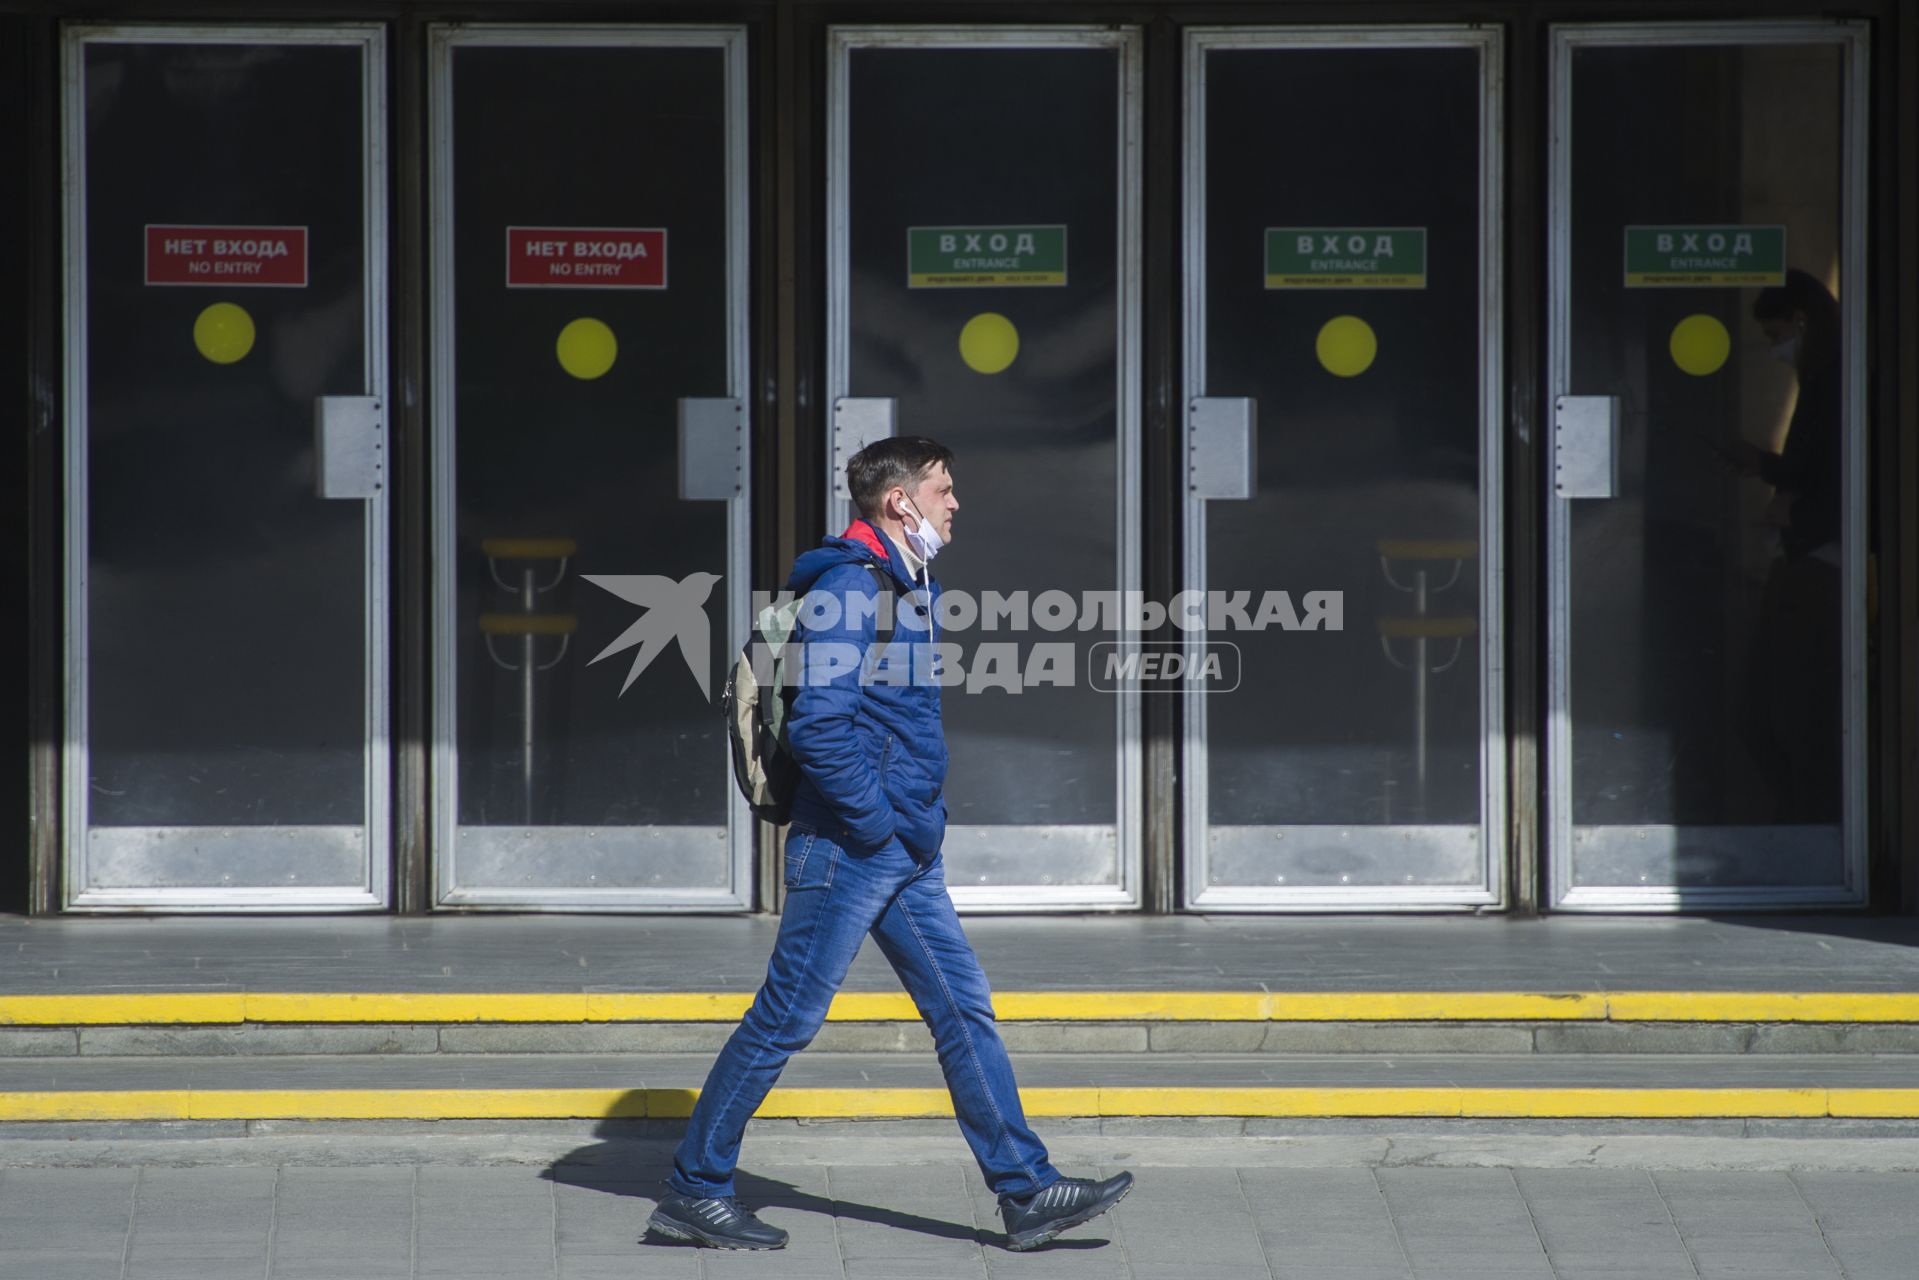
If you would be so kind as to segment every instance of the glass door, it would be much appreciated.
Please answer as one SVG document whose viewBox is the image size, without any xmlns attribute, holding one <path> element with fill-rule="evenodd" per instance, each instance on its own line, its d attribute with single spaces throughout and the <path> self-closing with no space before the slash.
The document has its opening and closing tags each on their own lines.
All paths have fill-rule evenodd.
<svg viewBox="0 0 1919 1280">
<path fill-rule="evenodd" d="M 65 906 L 73 910 L 377 908 L 388 902 L 385 404 L 384 53 L 380 30 L 354 27 L 71 27 L 65 31 L 68 601 Z"/>
<path fill-rule="evenodd" d="M 1750 907 L 1862 902 L 1864 895 L 1864 157 L 1865 31 L 1859 23 L 1697 25 L 1555 29 L 1550 347 L 1556 457 L 1549 506 L 1551 872 L 1554 904 L 1567 909 Z"/>
<path fill-rule="evenodd" d="M 447 26 L 432 38 L 432 255 L 434 395 L 437 890 L 442 905 L 518 909 L 742 909 L 752 905 L 752 823 L 731 782 L 727 738 L 712 695 L 745 635 L 748 525 L 744 31 Z"/>
<path fill-rule="evenodd" d="M 1138 34 L 1124 29 L 1009 28 L 834 28 L 829 47 L 828 277 L 829 533 L 849 522 L 843 463 L 877 431 L 930 436 L 955 450 L 956 539 L 937 565 L 946 600 L 943 716 L 951 755 L 945 856 L 952 895 L 962 909 L 1134 906 L 1139 902 L 1139 692 L 1102 678 L 1105 656 L 1137 648 L 1120 617 L 1123 595 L 1138 593 Z"/>
<path fill-rule="evenodd" d="M 1188 670 L 1221 675 L 1185 682 L 1185 904 L 1194 909 L 1292 910 L 1463 907 L 1498 903 L 1503 882 L 1504 764 L 1501 700 L 1501 456 L 1500 41 L 1497 31 L 1464 28 L 1196 29 L 1187 34 L 1185 267 L 1187 458 L 1183 618 Z"/>
</svg>

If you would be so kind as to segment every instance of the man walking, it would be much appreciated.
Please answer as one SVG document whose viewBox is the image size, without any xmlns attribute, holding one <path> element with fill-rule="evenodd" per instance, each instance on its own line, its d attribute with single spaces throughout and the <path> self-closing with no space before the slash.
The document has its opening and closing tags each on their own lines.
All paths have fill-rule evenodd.
<svg viewBox="0 0 1919 1280">
<path fill-rule="evenodd" d="M 1060 1177 L 1025 1119 L 1008 1057 L 997 1031 L 987 982 L 948 897 L 940 851 L 946 820 L 943 786 L 947 763 L 938 686 L 927 662 L 889 656 L 877 679 L 866 653 L 879 640 L 880 578 L 916 603 L 898 608 L 899 639 L 931 645 L 939 593 L 929 562 L 951 539 L 955 511 L 949 449 L 922 437 L 878 441 L 848 461 L 848 487 L 861 518 L 797 560 L 787 587 L 837 602 L 796 635 L 805 657 L 788 725 L 789 745 L 802 770 L 784 850 L 785 908 L 765 982 L 708 1074 L 668 1181 L 674 1193 L 659 1203 L 648 1225 L 665 1235 L 729 1249 L 775 1249 L 788 1237 L 737 1205 L 733 1179 L 744 1129 L 792 1055 L 810 1043 L 865 936 L 874 937 L 931 1029 L 959 1125 L 999 1203 L 1012 1250 L 1029 1249 L 1112 1208 L 1133 1185 L 1129 1172 L 1100 1181 Z"/>
</svg>

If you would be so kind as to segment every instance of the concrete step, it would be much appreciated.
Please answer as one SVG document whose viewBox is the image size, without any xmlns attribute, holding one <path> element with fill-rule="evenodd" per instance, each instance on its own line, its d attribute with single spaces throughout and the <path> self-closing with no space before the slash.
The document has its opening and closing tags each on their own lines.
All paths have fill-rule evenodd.
<svg viewBox="0 0 1919 1280">
<path fill-rule="evenodd" d="M 1067 1053 L 1582 1054 L 1824 1054 L 1919 1053 L 1919 993 L 1861 991 L 1259 991 L 1154 990 L 1010 991 L 994 998 L 1003 1034 L 1014 1051 Z M 717 1051 L 749 1003 L 750 993 L 708 991 L 384 992 L 202 990 L 0 995 L 0 1055 L 15 1057 L 689 1053 Z M 931 1039 L 905 994 L 847 991 L 835 1001 L 815 1049 L 851 1053 L 928 1052 Z"/>
<path fill-rule="evenodd" d="M 1762 1117 L 1842 1120 L 1919 1118 L 1919 1055 L 1276 1055 L 1163 1053 L 1159 1054 L 1021 1054 L 1014 1062 L 1028 1110 L 1039 1117 Z M 0 1060 L 0 1121 L 669 1118 L 687 1115 L 712 1059 L 705 1053 L 641 1055 L 344 1055 Z M 930 1055 L 807 1053 L 796 1057 L 758 1115 L 765 1118 L 892 1119 L 951 1115 L 950 1100 Z"/>
</svg>

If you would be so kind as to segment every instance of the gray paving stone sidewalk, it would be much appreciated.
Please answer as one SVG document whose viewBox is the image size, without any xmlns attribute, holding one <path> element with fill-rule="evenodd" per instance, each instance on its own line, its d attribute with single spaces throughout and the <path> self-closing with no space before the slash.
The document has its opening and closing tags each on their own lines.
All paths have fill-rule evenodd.
<svg viewBox="0 0 1919 1280">
<path fill-rule="evenodd" d="M 1919 919 L 1849 915 L 1700 917 L 1233 917 L 1112 915 L 1076 917 L 970 918 L 965 925 L 998 990 L 1428 990 L 1617 991 L 1626 990 L 1919 991 Z M 762 977 L 779 921 L 774 917 L 484 916 L 30 918 L 0 915 L 0 994 L 72 994 L 167 990 L 338 991 L 753 991 Z M 898 990 L 898 981 L 876 948 L 866 947 L 849 972 L 847 990 Z"/>
<path fill-rule="evenodd" d="M 1001 1249 L 993 1198 L 970 1163 L 776 1163 L 750 1166 L 741 1194 L 793 1237 L 782 1254 L 723 1253 L 642 1239 L 662 1168 L 658 1163 L 337 1163 L 352 1153 L 333 1150 L 328 1163 L 208 1164 L 122 1159 L 73 1168 L 19 1162 L 0 1168 L 0 1278 L 7 1280 L 359 1280 L 439 1276 L 486 1280 L 770 1277 L 779 1280 L 1048 1277 L 1154 1280 L 1650 1280 L 1911 1280 L 1919 1263 L 1919 1172 L 1657 1170 L 1624 1168 L 1141 1166 L 1136 1190 L 1115 1213 L 1029 1255 Z"/>
</svg>

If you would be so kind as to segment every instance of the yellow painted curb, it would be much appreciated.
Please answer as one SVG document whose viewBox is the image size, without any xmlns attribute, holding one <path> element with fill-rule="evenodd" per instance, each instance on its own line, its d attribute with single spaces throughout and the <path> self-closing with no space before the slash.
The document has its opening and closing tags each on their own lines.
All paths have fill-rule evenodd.
<svg viewBox="0 0 1919 1280">
<path fill-rule="evenodd" d="M 1055 992 L 999 992 L 993 998 L 996 1017 L 1009 1021 L 1265 1021 L 1269 1017 L 1272 997 L 1266 992 L 1090 992 L 1059 991 Z"/>
<path fill-rule="evenodd" d="M 536 1089 L 478 1089 L 193 1090 L 188 1102 L 190 1118 L 202 1120 L 282 1119 L 624 1118 L 647 1116 L 648 1090 L 572 1088 Z"/>
<path fill-rule="evenodd" d="M 1591 993 L 1409 992 L 1365 992 L 1361 993 L 1273 993 L 1268 1020 L 1330 1021 L 1577 1020 L 1603 1020 L 1606 1016 L 1606 997 Z"/>
<path fill-rule="evenodd" d="M 949 1117 L 954 1115 L 950 1096 L 944 1088 L 857 1089 L 806 1088 L 775 1088 L 755 1113 L 757 1117 L 780 1118 L 926 1118 Z"/>
<path fill-rule="evenodd" d="M 191 1091 L 182 1089 L 145 1091 L 57 1091 L 0 1093 L 0 1121 L 147 1120 L 182 1120 L 190 1118 Z"/>
<path fill-rule="evenodd" d="M 246 1021 L 265 1023 L 364 1023 L 579 1022 L 588 1018 L 589 1002 L 586 993 L 326 993 L 249 993 L 245 998 Z"/>
<path fill-rule="evenodd" d="M 1615 1021 L 1752 1022 L 1919 1022 L 1919 993 L 1783 993 L 1674 991 L 1613 993 L 1606 998 L 1610 1017 Z"/>
<path fill-rule="evenodd" d="M 236 1024 L 245 1020 L 245 994 L 238 991 L 202 993 L 149 993 L 45 996 L 21 995 L 0 997 L 0 1025 L 91 1025 L 114 1024 Z"/>
<path fill-rule="evenodd" d="M 863 993 L 841 992 L 834 997 L 827 1015 L 829 1021 L 921 1021 L 921 1016 L 917 1007 L 907 993 Z"/>
<path fill-rule="evenodd" d="M 857 1118 L 948 1118 L 954 1115 L 950 1094 L 944 1088 L 905 1089 L 774 1088 L 756 1113 L 759 1118 L 848 1119 Z M 1101 1116 L 1101 1090 L 1094 1088 L 1057 1088 L 1025 1088 L 1020 1091 L 1022 1109 L 1030 1116 L 1048 1117 Z M 682 1090 L 677 1098 L 665 1100 L 659 1107 L 649 1102 L 649 1116 L 689 1115 L 698 1091 Z"/>
<path fill-rule="evenodd" d="M 1669 992 L 1571 993 L 1487 992 L 1002 992 L 994 997 L 995 1013 L 1003 1021 L 1110 1022 L 1301 1022 L 1478 1021 L 1919 1023 L 1919 993 Z M 0 996 L 0 1025 L 28 1026 L 385 1023 L 447 1024 L 492 1023 L 734 1022 L 749 1008 L 753 996 L 744 993 L 607 991 L 534 993 L 332 992 L 223 992 Z M 901 992 L 843 992 L 831 1003 L 829 1022 L 919 1021 L 911 999 Z"/>
<path fill-rule="evenodd" d="M 1835 1088 L 1828 1091 L 1828 1113 L 1834 1117 L 1857 1118 L 1912 1118 L 1919 1115 L 1919 1089 L 1873 1088 Z"/>
<path fill-rule="evenodd" d="M 1672 1118 L 1751 1117 L 1821 1117 L 1827 1114 L 1827 1090 L 1818 1087 L 1784 1088 L 1647 1088 L 1461 1089 L 1462 1117 Z"/>
<path fill-rule="evenodd" d="M 753 1002 L 751 994 L 715 993 L 654 993 L 587 992 L 587 1021 L 729 1022 L 737 1021 Z"/>
<path fill-rule="evenodd" d="M 1200 1117 L 1691 1118 L 1919 1118 L 1919 1089 L 1472 1088 L 1443 1086 L 1396 1088 L 1180 1087 L 1146 1088 L 1036 1088 L 1020 1092 L 1027 1113 L 1042 1117 Z M 685 1118 L 698 1093 L 690 1089 L 508 1089 L 43 1091 L 0 1094 L 0 1122 L 89 1120 Z M 790 1088 L 773 1090 L 756 1114 L 765 1119 L 944 1118 L 954 1114 L 945 1089 L 864 1089 Z"/>
</svg>

